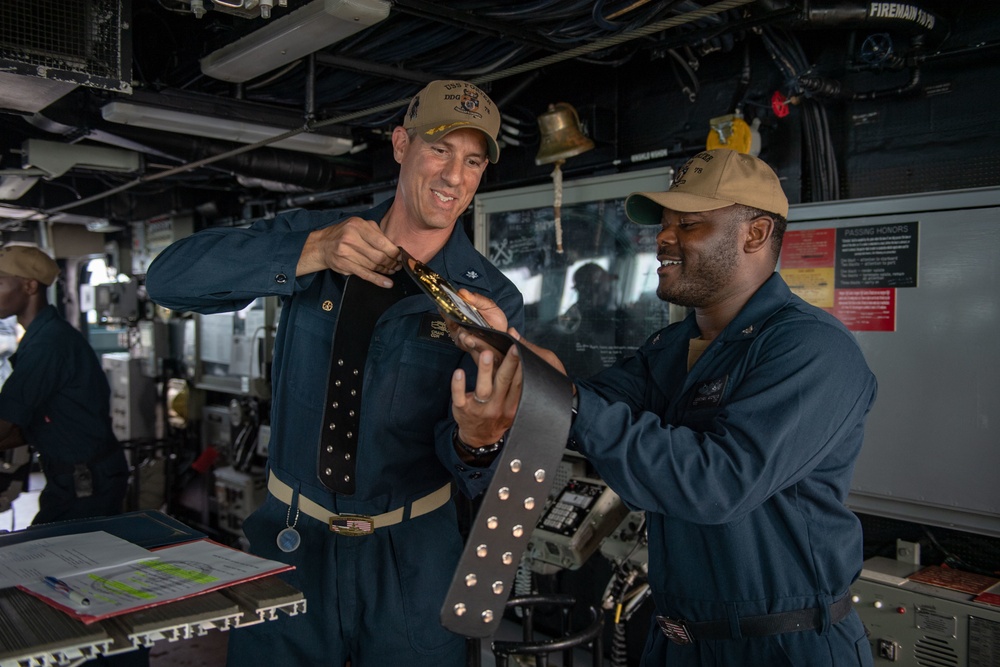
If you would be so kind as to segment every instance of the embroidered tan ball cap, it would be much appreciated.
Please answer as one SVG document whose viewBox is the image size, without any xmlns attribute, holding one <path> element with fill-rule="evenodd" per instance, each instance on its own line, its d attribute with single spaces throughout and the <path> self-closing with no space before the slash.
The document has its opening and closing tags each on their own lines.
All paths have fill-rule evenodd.
<svg viewBox="0 0 1000 667">
<path fill-rule="evenodd" d="M 660 224 L 664 207 L 679 212 L 703 212 L 739 204 L 788 217 L 788 202 L 776 173 L 764 162 L 756 157 L 728 149 L 714 149 L 698 153 L 676 172 L 670 188 L 666 192 L 629 194 L 625 204 L 627 217 L 639 224 Z"/>
<path fill-rule="evenodd" d="M 28 245 L 6 245 L 0 249 L 0 272 L 28 279 L 33 279 L 44 285 L 51 285 L 59 274 L 59 267 L 53 259 L 37 247 Z"/>
<path fill-rule="evenodd" d="M 415 130 L 425 141 L 433 142 L 453 131 L 465 128 L 481 130 L 486 137 L 489 161 L 495 164 L 499 157 L 499 147 L 497 141 L 501 120 L 499 112 L 490 97 L 475 85 L 460 80 L 439 80 L 430 83 L 413 97 L 403 120 L 403 128 Z"/>
</svg>

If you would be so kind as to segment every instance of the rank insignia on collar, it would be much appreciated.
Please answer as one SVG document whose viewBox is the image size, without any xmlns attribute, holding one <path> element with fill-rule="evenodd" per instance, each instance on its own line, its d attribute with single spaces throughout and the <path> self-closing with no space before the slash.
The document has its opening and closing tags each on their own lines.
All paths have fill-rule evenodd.
<svg viewBox="0 0 1000 667">
<path fill-rule="evenodd" d="M 748 326 L 748 327 L 741 331 L 741 333 L 745 335 L 749 335 L 753 333 L 754 329 L 753 325 Z"/>
<path fill-rule="evenodd" d="M 465 272 L 464 276 L 471 280 L 475 280 L 479 278 L 480 274 L 473 269 L 469 269 L 469 270 Z"/>
</svg>

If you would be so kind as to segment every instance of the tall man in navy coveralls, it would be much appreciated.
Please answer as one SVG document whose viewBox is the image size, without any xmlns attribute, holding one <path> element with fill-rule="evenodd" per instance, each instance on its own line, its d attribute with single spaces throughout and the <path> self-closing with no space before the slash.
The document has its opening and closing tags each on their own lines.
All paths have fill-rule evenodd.
<svg viewBox="0 0 1000 667">
<path fill-rule="evenodd" d="M 694 310 L 687 318 L 653 334 L 633 356 L 586 380 L 575 380 L 575 406 L 570 446 L 585 454 L 602 476 L 630 507 L 645 511 L 648 525 L 649 581 L 656 607 L 642 661 L 643 667 L 820 667 L 869 666 L 873 658 L 863 625 L 851 606 L 849 587 L 862 569 L 862 532 L 858 519 L 844 506 L 867 415 L 876 397 L 876 382 L 852 334 L 831 315 L 793 295 L 775 269 L 789 208 L 777 177 L 764 162 L 723 148 L 697 154 L 676 173 L 671 189 L 662 193 L 635 193 L 626 198 L 626 215 L 639 224 L 657 224 L 658 297 Z M 463 429 L 497 416 L 466 396 L 463 387 L 453 379 L 454 415 Z M 517 392 L 517 373 L 497 372 L 494 386 L 480 376 L 476 394 L 496 405 Z M 482 358 L 494 355 L 467 333 L 459 333 L 460 344 Z M 563 365 L 551 352 L 535 348 L 560 370 Z"/>
<path fill-rule="evenodd" d="M 13 370 L 0 391 L 0 450 L 28 443 L 37 451 L 46 480 L 33 524 L 120 514 L 130 475 L 123 449 L 113 433 L 110 415 L 110 387 L 98 357 L 83 335 L 60 317 L 54 306 L 48 304 L 45 288 L 54 282 L 60 271 L 55 261 L 35 246 L 9 245 L 0 248 L 0 318 L 15 315 L 25 332 L 11 361 Z"/>
<path fill-rule="evenodd" d="M 273 394 L 269 456 L 268 497 L 243 525 L 253 553 L 295 565 L 287 580 L 305 593 L 309 613 L 232 632 L 227 664 L 238 666 L 266 664 L 342 667 L 348 659 L 353 667 L 458 667 L 465 664 L 464 639 L 442 628 L 438 616 L 463 545 L 451 496 L 453 481 L 470 497 L 486 489 L 497 457 L 490 429 L 458 431 L 450 414 L 448 378 L 464 365 L 471 380 L 476 374 L 471 359 L 452 342 L 432 300 L 419 293 L 401 298 L 380 314 L 365 306 L 341 308 L 345 295 L 361 285 L 384 294 L 411 279 L 400 272 L 400 247 L 457 285 L 490 297 L 512 321 L 523 322 L 523 301 L 517 289 L 474 248 L 456 219 L 469 207 L 487 164 L 498 159 L 499 112 L 484 91 L 462 81 L 435 81 L 416 95 L 392 137 L 393 154 L 401 169 L 395 198 L 352 218 L 321 211 L 292 211 L 244 229 L 208 229 L 175 243 L 152 263 L 145 283 L 152 299 L 165 307 L 209 313 L 237 310 L 260 296 L 278 296 L 283 300 L 272 371 Z M 360 341 L 365 363 L 331 353 L 331 339 L 335 346 Z M 324 396 L 351 386 L 362 377 L 360 399 L 348 392 L 324 403 Z M 379 318 L 373 332 L 363 332 L 364 316 Z"/>
</svg>

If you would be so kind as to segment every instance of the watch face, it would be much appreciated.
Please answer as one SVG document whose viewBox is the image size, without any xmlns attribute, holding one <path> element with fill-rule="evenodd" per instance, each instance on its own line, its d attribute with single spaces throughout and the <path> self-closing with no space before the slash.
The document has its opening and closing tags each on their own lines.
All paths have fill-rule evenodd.
<svg viewBox="0 0 1000 667">
<path fill-rule="evenodd" d="M 443 277 L 429 268 L 423 263 L 411 257 L 404 249 L 400 248 L 401 252 L 401 258 L 404 269 L 423 290 L 426 294 L 432 298 L 440 310 L 445 316 L 459 324 L 470 324 L 488 329 L 492 328 L 475 307 L 464 300 L 458 293 L 458 289 Z"/>
</svg>

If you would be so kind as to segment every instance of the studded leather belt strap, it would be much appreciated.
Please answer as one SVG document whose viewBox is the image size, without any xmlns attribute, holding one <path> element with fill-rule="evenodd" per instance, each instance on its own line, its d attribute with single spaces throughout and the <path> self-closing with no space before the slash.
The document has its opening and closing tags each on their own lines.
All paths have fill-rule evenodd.
<svg viewBox="0 0 1000 667">
<path fill-rule="evenodd" d="M 489 637 L 498 630 L 522 554 L 544 507 L 566 444 L 570 427 L 572 390 L 569 380 L 538 356 L 503 333 L 466 324 L 466 328 L 475 332 L 497 349 L 506 352 L 511 345 L 517 345 L 523 367 L 523 385 L 519 408 L 500 456 L 496 471 L 475 518 L 441 612 L 442 625 L 455 633 L 470 637 Z"/>
<path fill-rule="evenodd" d="M 370 342 L 378 319 L 390 306 L 406 296 L 421 293 L 404 271 L 393 275 L 393 287 L 389 289 L 382 288 L 354 276 L 349 276 L 345 283 L 333 339 L 327 392 L 318 455 L 318 478 L 331 491 L 346 495 L 354 494 L 356 487 L 355 476 L 364 372 Z"/>
<path fill-rule="evenodd" d="M 377 515 L 343 515 L 335 513 L 318 503 L 301 494 L 297 496 L 297 507 L 302 513 L 329 525 L 332 532 L 354 535 L 369 534 L 375 530 L 398 524 L 407 519 L 412 519 L 429 513 L 443 506 L 451 499 L 451 482 L 411 502 L 408 515 L 403 507 Z M 291 506 L 294 498 L 293 489 L 278 478 L 272 471 L 268 479 L 268 490 L 274 497 L 287 505 Z M 360 518 L 371 525 L 367 532 L 349 532 L 341 529 L 341 524 L 350 521 L 356 521 Z"/>
</svg>

